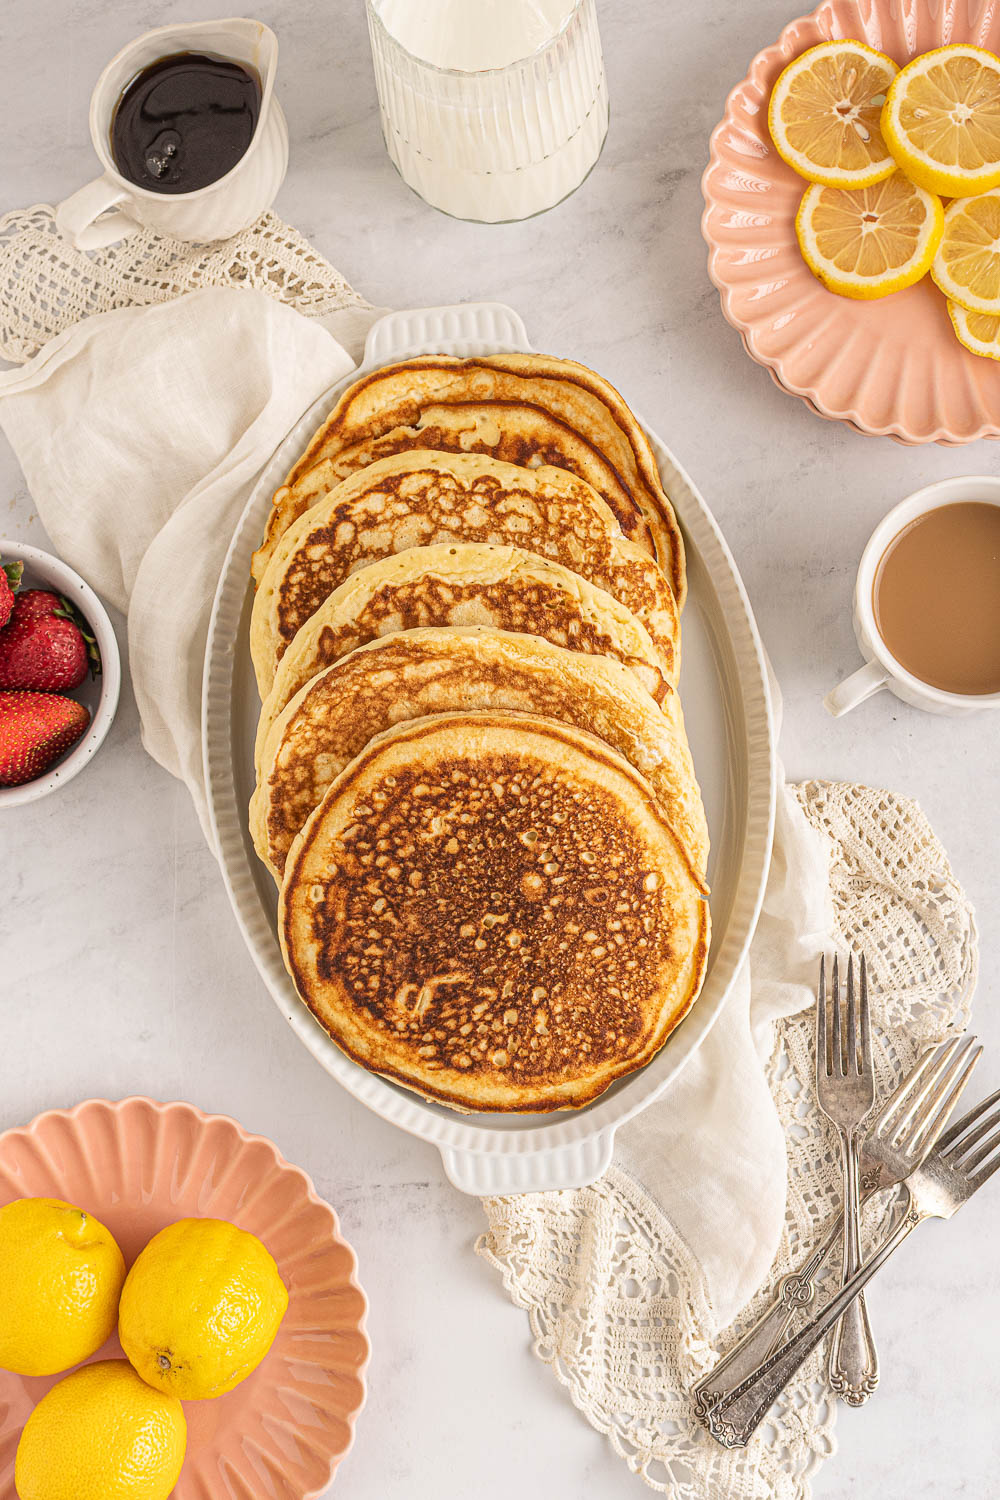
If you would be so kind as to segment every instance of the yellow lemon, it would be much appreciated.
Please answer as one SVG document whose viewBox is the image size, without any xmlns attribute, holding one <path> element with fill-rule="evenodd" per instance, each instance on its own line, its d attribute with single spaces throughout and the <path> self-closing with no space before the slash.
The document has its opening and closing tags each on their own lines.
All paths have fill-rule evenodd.
<svg viewBox="0 0 1000 1500">
<path fill-rule="evenodd" d="M 856 299 L 875 299 L 910 286 L 923 277 L 931 266 L 941 235 L 944 215 L 940 200 L 897 173 L 884 181 L 864 189 L 838 190 L 814 184 L 805 191 L 796 219 L 796 232 L 801 251 L 812 272 L 833 292 Z"/>
<path fill-rule="evenodd" d="M 844 188 L 865 187 L 887 178 L 897 166 L 881 135 L 880 120 L 886 93 L 898 69 L 892 59 L 856 40 L 827 41 L 808 49 L 785 68 L 771 93 L 768 116 L 769 129 L 778 153 L 800 175 L 813 182 Z"/>
<path fill-rule="evenodd" d="M 991 316 L 1000 315 L 1000 189 L 985 194 L 952 202 L 945 213 L 943 235 L 932 266 L 932 277 L 946 297 L 970 311 Z"/>
<path fill-rule="evenodd" d="M 20 1438 L 15 1461 L 15 1486 L 20 1500 L 167 1500 L 180 1474 L 186 1447 L 186 1424 L 180 1401 L 148 1387 L 126 1361 L 118 1359 L 91 1364 L 65 1377 L 42 1398 L 29 1418 Z"/>
<path fill-rule="evenodd" d="M 949 300 L 948 310 L 956 335 L 965 348 L 977 355 L 1000 361 L 1000 317 L 970 312 Z"/>
<path fill-rule="evenodd" d="M 90 1214 L 61 1200 L 25 1197 L 0 1208 L 0 1366 L 22 1375 L 38 1376 L 56 1374 L 91 1356 L 114 1331 L 120 1292 L 125 1278 L 125 1266 L 119 1247 L 107 1229 Z"/>
<path fill-rule="evenodd" d="M 971 196 L 1000 186 L 1000 58 L 983 48 L 959 43 L 935 49 L 912 60 L 897 74 L 889 88 L 881 118 L 882 133 L 890 151 L 907 176 L 928 191 L 947 197 Z"/>
<path fill-rule="evenodd" d="M 121 1296 L 118 1333 L 125 1353 L 141 1376 L 153 1386 L 188 1401 L 216 1397 L 234 1388 L 257 1367 L 271 1346 L 287 1307 L 288 1296 L 274 1261 L 259 1239 L 227 1222 L 211 1219 L 183 1219 L 164 1229 L 149 1242 L 132 1267 Z"/>
</svg>

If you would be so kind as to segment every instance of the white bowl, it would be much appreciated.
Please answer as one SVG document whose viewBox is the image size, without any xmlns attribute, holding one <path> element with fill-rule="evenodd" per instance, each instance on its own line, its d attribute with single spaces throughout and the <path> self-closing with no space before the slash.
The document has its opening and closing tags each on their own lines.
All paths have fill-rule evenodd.
<svg viewBox="0 0 1000 1500">
<path fill-rule="evenodd" d="M 66 784 L 85 767 L 103 742 L 113 721 L 119 698 L 121 679 L 121 663 L 118 645 L 107 611 L 95 593 L 73 569 L 57 558 L 39 549 L 11 539 L 0 538 L 0 560 L 4 563 L 20 561 L 25 565 L 20 588 L 44 588 L 62 594 L 77 607 L 90 628 L 100 650 L 102 671 L 95 679 L 90 674 L 70 696 L 83 703 L 91 713 L 91 723 L 83 737 L 40 776 L 28 782 L 10 787 L 0 786 L 0 811 L 38 799 Z"/>
</svg>

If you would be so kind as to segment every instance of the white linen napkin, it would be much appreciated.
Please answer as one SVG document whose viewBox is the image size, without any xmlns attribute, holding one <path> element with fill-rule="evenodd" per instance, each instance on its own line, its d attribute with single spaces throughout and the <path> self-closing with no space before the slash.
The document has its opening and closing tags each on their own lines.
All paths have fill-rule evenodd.
<svg viewBox="0 0 1000 1500">
<path fill-rule="evenodd" d="M 774 845 L 765 899 L 748 960 L 733 986 L 723 1012 L 693 1058 L 661 1100 L 623 1127 L 616 1139 L 615 1163 L 625 1168 L 664 1213 L 702 1268 L 719 1327 L 727 1325 L 763 1282 L 772 1263 L 784 1222 L 786 1182 L 784 1137 L 764 1071 L 774 1043 L 773 1022 L 802 1010 L 813 1001 L 820 954 L 830 945 L 833 916 L 828 877 L 829 852 L 781 775 L 778 788 Z"/>
<path fill-rule="evenodd" d="M 212 288 L 187 294 L 168 304 L 117 310 L 89 318 L 52 340 L 25 367 L 0 377 L 0 422 L 18 455 L 43 523 L 56 548 L 109 603 L 127 612 L 131 672 L 148 752 L 189 787 L 208 835 L 200 741 L 200 694 L 208 616 L 225 553 L 249 491 L 287 429 L 323 390 L 353 367 L 351 357 L 326 328 L 258 292 Z M 704 1269 L 717 1315 L 723 1323 L 745 1302 L 767 1273 L 781 1232 L 785 1190 L 784 1141 L 763 1071 L 772 1020 L 808 1004 L 817 954 L 831 925 L 825 852 L 785 786 L 779 789 L 775 852 L 765 907 L 750 959 L 711 1035 L 663 1101 L 621 1130 L 617 1159 L 664 1209 Z M 349 332 L 355 339 L 377 311 L 350 310 Z"/>
<path fill-rule="evenodd" d="M 212 287 L 155 306 L 123 308 L 88 318 L 53 339 L 26 365 L 0 376 L 0 422 L 19 459 L 43 524 L 58 553 L 81 573 L 106 602 L 127 614 L 130 668 L 147 750 L 162 766 L 188 784 L 209 842 L 200 731 L 202 669 L 210 610 L 226 550 L 256 478 L 289 428 L 324 389 L 350 371 L 356 361 L 329 330 L 261 292 Z M 355 341 L 378 312 L 354 308 L 327 321 Z"/>
</svg>

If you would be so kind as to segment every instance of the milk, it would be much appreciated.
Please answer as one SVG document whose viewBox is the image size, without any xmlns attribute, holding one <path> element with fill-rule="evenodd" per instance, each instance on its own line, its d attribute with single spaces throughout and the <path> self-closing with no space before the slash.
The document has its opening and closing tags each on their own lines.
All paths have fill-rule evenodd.
<svg viewBox="0 0 1000 1500">
<path fill-rule="evenodd" d="M 594 0 L 369 0 L 369 21 L 383 132 L 389 154 L 403 177 L 427 202 L 455 216 L 491 222 L 524 218 L 552 206 L 576 188 L 599 157 L 608 124 L 608 102 Z"/>
<path fill-rule="evenodd" d="M 559 32 L 575 8 L 575 0 L 375 0 L 375 8 L 390 34 L 414 56 L 437 67 L 473 72 L 506 67 L 535 53 Z"/>
</svg>

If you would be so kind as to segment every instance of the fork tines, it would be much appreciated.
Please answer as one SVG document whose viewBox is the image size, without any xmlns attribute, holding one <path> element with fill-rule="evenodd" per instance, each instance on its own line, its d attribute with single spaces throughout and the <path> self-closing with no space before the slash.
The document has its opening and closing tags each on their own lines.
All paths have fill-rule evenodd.
<svg viewBox="0 0 1000 1500">
<path fill-rule="evenodd" d="M 956 1037 L 942 1049 L 929 1051 L 921 1061 L 911 1078 L 903 1096 L 885 1111 L 877 1126 L 878 1133 L 895 1146 L 907 1139 L 905 1155 L 918 1162 L 946 1124 L 961 1095 L 969 1075 L 980 1059 L 983 1049 L 974 1036 Z M 941 1136 L 938 1142 L 938 1149 L 947 1137 Z M 922 1086 L 914 1092 L 914 1086 L 919 1081 Z"/>
<path fill-rule="evenodd" d="M 825 954 L 821 956 L 817 1003 L 817 1077 L 822 1070 L 828 1076 L 858 1076 L 870 1069 L 871 1039 L 866 957 L 862 954 L 860 961 L 860 1006 L 856 998 L 854 960 L 853 954 L 848 955 L 846 983 L 847 1008 L 845 1044 L 840 987 L 839 956 L 834 953 L 830 990 L 832 1017 L 828 1034 Z M 860 1049 L 858 1031 L 859 1009 L 860 1013 Z"/>
<path fill-rule="evenodd" d="M 979 1103 L 938 1139 L 937 1154 L 950 1166 L 959 1171 L 978 1186 L 987 1180 L 1000 1166 L 1000 1154 L 993 1156 L 1000 1144 L 1000 1089 Z M 968 1133 L 973 1125 L 977 1128 Z"/>
</svg>

